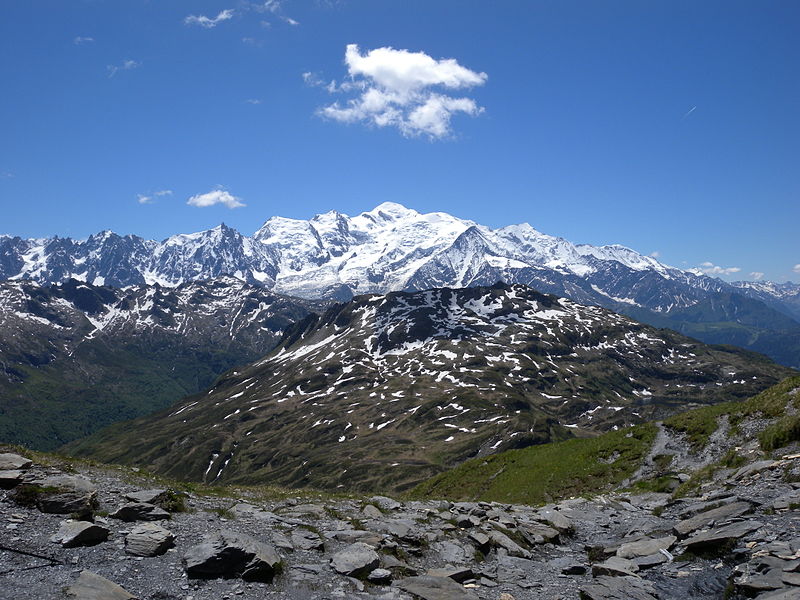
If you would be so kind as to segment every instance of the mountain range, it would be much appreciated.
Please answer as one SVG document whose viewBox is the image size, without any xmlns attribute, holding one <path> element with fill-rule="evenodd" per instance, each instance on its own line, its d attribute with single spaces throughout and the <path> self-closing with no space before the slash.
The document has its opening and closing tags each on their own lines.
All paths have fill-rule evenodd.
<svg viewBox="0 0 800 600">
<path fill-rule="evenodd" d="M 159 413 L 108 428 L 69 446 L 69 452 L 106 461 L 139 465 L 171 477 L 211 483 L 256 483 L 266 481 L 281 485 L 370 490 L 404 489 L 469 457 L 607 431 L 668 415 L 693 405 L 747 397 L 794 373 L 757 354 L 730 347 L 708 346 L 667 329 L 657 329 L 604 309 L 541 293 L 521 284 L 359 296 L 346 303 L 333 305 L 322 315 L 312 314 L 286 330 L 279 345 L 262 359 L 224 374 L 208 391 L 191 396 Z"/>
<path fill-rule="evenodd" d="M 78 242 L 69 238 L 26 239 L 0 236 L 0 279 L 28 279 L 45 284 L 75 279 L 96 285 L 123 286 L 150 284 L 169 286 L 230 275 L 281 294 L 305 298 L 347 300 L 357 294 L 491 285 L 496 282 L 521 283 L 586 304 L 600 305 L 660 327 L 670 327 L 712 343 L 733 343 L 765 353 L 788 366 L 800 366 L 800 285 L 791 283 L 751 282 L 727 283 L 697 271 L 676 269 L 620 245 L 600 246 L 577 244 L 539 232 L 526 223 L 493 229 L 443 213 L 421 214 L 398 204 L 386 203 L 354 217 L 331 211 L 306 221 L 272 217 L 250 238 L 223 224 L 205 232 L 172 236 L 160 242 L 105 231 Z"/>
<path fill-rule="evenodd" d="M 286 327 L 309 314 L 315 303 L 286 298 L 228 276 L 211 282 L 188 282 L 173 288 L 141 285 L 121 289 L 97 286 L 70 279 L 61 284 L 42 286 L 29 281 L 0 281 L 0 440 L 49 450 L 88 434 L 105 425 L 150 413 L 211 385 L 222 372 L 262 356 L 275 345 Z"/>
</svg>

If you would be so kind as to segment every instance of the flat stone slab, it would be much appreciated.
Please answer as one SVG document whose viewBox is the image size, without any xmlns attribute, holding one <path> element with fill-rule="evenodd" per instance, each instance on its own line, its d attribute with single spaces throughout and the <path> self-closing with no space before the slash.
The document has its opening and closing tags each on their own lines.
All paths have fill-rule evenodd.
<svg viewBox="0 0 800 600">
<path fill-rule="evenodd" d="M 752 511 L 752 506 L 746 502 L 735 502 L 730 504 L 724 505 L 698 514 L 686 520 L 680 521 L 673 526 L 673 530 L 679 537 L 683 537 L 697 530 L 708 526 L 714 523 L 719 522 L 740 516 Z"/>
<path fill-rule="evenodd" d="M 118 585 L 107 579 L 88 570 L 83 570 L 80 574 L 76 582 L 66 589 L 66 594 L 68 598 L 74 598 L 78 600 L 137 600 L 135 596 L 131 594 Z"/>
<path fill-rule="evenodd" d="M 0 470 L 0 488 L 5 489 L 10 489 L 23 482 L 24 470 Z"/>
<path fill-rule="evenodd" d="M 58 532 L 49 539 L 53 542 L 59 543 L 66 548 L 95 545 L 107 540 L 110 532 L 107 528 L 90 522 L 84 521 L 67 520 L 62 523 Z"/>
<path fill-rule="evenodd" d="M 581 600 L 657 600 L 656 589 L 652 584 L 637 577 L 610 577 L 602 576 L 595 579 L 593 583 L 582 586 L 579 590 L 579 596 Z"/>
<path fill-rule="evenodd" d="M 97 492 L 95 486 L 86 478 L 67 475 L 54 475 L 31 481 L 17 487 L 13 492 L 31 492 L 35 499 L 35 504 L 40 511 L 53 514 L 77 514 L 81 516 L 91 515 L 97 506 Z"/>
<path fill-rule="evenodd" d="M 129 503 L 124 505 L 109 516 L 118 519 L 128 522 L 139 521 L 152 521 L 169 519 L 172 516 L 168 512 L 155 505 L 147 503 Z"/>
<path fill-rule="evenodd" d="M 621 544 L 617 550 L 616 555 L 622 558 L 631 559 L 648 556 L 660 553 L 660 550 L 669 550 L 678 539 L 674 536 L 665 536 L 667 537 L 645 539 Z"/>
<path fill-rule="evenodd" d="M 723 548 L 729 542 L 734 541 L 762 527 L 763 523 L 756 521 L 743 521 L 732 523 L 703 532 L 699 533 L 684 541 L 688 551 L 695 552 L 712 551 Z"/>
<path fill-rule="evenodd" d="M 140 503 L 157 504 L 167 499 L 168 492 L 164 489 L 151 489 L 149 490 L 143 490 L 126 493 L 125 498 L 135 503 Z"/>
<path fill-rule="evenodd" d="M 0 453 L 0 470 L 27 470 L 32 464 L 31 460 L 14 453 Z"/>
<path fill-rule="evenodd" d="M 424 576 L 409 577 L 395 582 L 393 585 L 423 600 L 479 600 L 478 596 L 473 593 L 451 579 L 447 577 L 436 577 L 424 575 Z"/>
</svg>

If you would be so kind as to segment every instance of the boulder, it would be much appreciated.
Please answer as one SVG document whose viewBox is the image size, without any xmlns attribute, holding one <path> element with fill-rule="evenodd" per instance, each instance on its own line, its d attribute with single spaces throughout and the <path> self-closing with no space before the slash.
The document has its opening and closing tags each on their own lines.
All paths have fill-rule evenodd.
<svg viewBox="0 0 800 600">
<path fill-rule="evenodd" d="M 369 546 L 361 542 L 355 542 L 346 548 L 334 554 L 330 560 L 331 567 L 337 572 L 344 575 L 352 577 L 361 578 L 367 576 L 370 572 L 378 567 L 380 563 L 379 555 Z"/>
<path fill-rule="evenodd" d="M 361 512 L 364 516 L 371 519 L 379 519 L 383 517 L 383 513 L 375 505 L 371 504 L 366 504 Z"/>
<path fill-rule="evenodd" d="M 467 580 L 474 579 L 475 576 L 471 568 L 467 567 L 454 567 L 449 565 L 444 568 L 432 569 L 428 570 L 427 575 L 435 577 L 447 577 L 459 583 L 462 583 Z"/>
<path fill-rule="evenodd" d="M 477 595 L 463 587 L 448 577 L 435 577 L 426 575 L 406 578 L 395 582 L 395 586 L 423 600 L 479 600 Z"/>
<path fill-rule="evenodd" d="M 83 570 L 80 574 L 76 582 L 66 589 L 66 594 L 68 598 L 75 598 L 78 600 L 136 600 L 136 597 L 128 592 L 118 585 L 103 577 L 87 570 Z"/>
<path fill-rule="evenodd" d="M 154 523 L 144 523 L 134 527 L 127 536 L 125 542 L 126 546 L 125 549 L 126 553 L 136 556 L 151 557 L 163 554 L 174 545 L 175 536 L 168 530 Z"/>
<path fill-rule="evenodd" d="M 205 537 L 203 542 L 188 549 L 184 557 L 187 574 L 192 578 L 228 578 L 239 577 L 247 581 L 257 581 L 270 582 L 282 566 L 281 559 L 273 547 L 244 534 L 235 533 L 230 531 L 222 531 Z"/>
<path fill-rule="evenodd" d="M 616 551 L 616 555 L 622 558 L 631 559 L 659 554 L 661 550 L 669 550 L 677 539 L 674 535 L 660 538 L 647 538 L 632 542 L 622 543 Z"/>
<path fill-rule="evenodd" d="M 369 499 L 369 502 L 377 506 L 383 511 L 388 511 L 397 510 L 403 507 L 401 503 L 391 498 L 383 496 L 374 496 Z"/>
<path fill-rule="evenodd" d="M 534 516 L 537 520 L 550 526 L 562 533 L 570 533 L 574 531 L 574 527 L 571 521 L 565 516 L 558 511 L 551 509 L 542 509 Z"/>
<path fill-rule="evenodd" d="M 126 522 L 143 521 L 152 521 L 169 519 L 172 515 L 155 505 L 147 503 L 137 503 L 125 504 L 109 516 Z"/>
<path fill-rule="evenodd" d="M 85 521 L 67 520 L 62 523 L 58 532 L 49 539 L 53 542 L 59 543 L 66 548 L 95 545 L 108 539 L 110 531 L 106 527 Z"/>
<path fill-rule="evenodd" d="M 383 568 L 375 569 L 368 574 L 366 579 L 371 583 L 381 585 L 390 583 L 392 578 L 392 573 L 388 570 Z"/>
<path fill-rule="evenodd" d="M 74 514 L 82 518 L 91 516 L 98 505 L 96 487 L 88 480 L 81 477 L 65 475 L 54 475 L 33 480 L 17 486 L 13 491 L 15 502 L 26 505 L 35 505 L 41 512 L 56 514 Z"/>
<path fill-rule="evenodd" d="M 19 455 L 11 453 L 0 453 L 0 470 L 26 470 L 32 465 L 32 461 Z"/>
</svg>

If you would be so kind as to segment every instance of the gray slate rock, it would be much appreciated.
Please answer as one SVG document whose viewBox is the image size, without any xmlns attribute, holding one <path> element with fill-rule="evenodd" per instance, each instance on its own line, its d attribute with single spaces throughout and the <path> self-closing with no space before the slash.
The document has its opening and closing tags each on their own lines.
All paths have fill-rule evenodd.
<svg viewBox="0 0 800 600">
<path fill-rule="evenodd" d="M 520 546 L 506 535 L 499 531 L 492 531 L 488 534 L 492 544 L 506 550 L 510 556 L 528 559 L 531 557 L 530 552 Z"/>
<path fill-rule="evenodd" d="M 536 519 L 552 527 L 562 533 L 570 533 L 574 531 L 574 527 L 572 523 L 568 518 L 558 511 L 551 509 L 541 509 L 536 515 Z"/>
<path fill-rule="evenodd" d="M 167 499 L 168 493 L 166 489 L 152 489 L 150 490 L 143 490 L 127 493 L 125 494 L 125 498 L 135 503 L 139 503 L 158 504 Z"/>
<path fill-rule="evenodd" d="M 459 583 L 462 583 L 467 580 L 474 579 L 475 576 L 471 568 L 467 567 L 454 567 L 449 565 L 444 568 L 432 569 L 428 570 L 427 575 L 435 577 L 447 577 Z"/>
<path fill-rule="evenodd" d="M 425 575 L 407 578 L 395 582 L 394 585 L 403 590 L 423 600 L 479 600 L 477 595 L 463 587 L 451 579 L 446 577 L 434 577 Z"/>
<path fill-rule="evenodd" d="M 392 578 L 392 573 L 387 569 L 381 568 L 372 570 L 367 576 L 367 580 L 371 583 L 378 584 L 387 584 L 391 582 Z"/>
<path fill-rule="evenodd" d="M 737 502 L 725 505 L 700 513 L 695 516 L 677 523 L 673 526 L 673 530 L 679 537 L 683 537 L 699 529 L 709 526 L 714 523 L 719 522 L 744 515 L 752 510 L 752 506 L 746 502 Z"/>
<path fill-rule="evenodd" d="M 193 578 L 226 578 L 239 577 L 247 581 L 257 581 L 270 582 L 281 567 L 281 559 L 272 546 L 246 535 L 228 531 L 222 531 L 205 537 L 203 542 L 188 549 L 184 557 L 187 574 Z"/>
<path fill-rule="evenodd" d="M 592 565 L 592 573 L 594 577 L 604 576 L 617 577 L 634 576 L 638 568 L 633 562 L 627 559 L 613 556 L 603 562 Z"/>
<path fill-rule="evenodd" d="M 23 482 L 24 471 L 20 470 L 0 470 L 0 489 L 10 489 Z"/>
<path fill-rule="evenodd" d="M 161 555 L 167 552 L 174 544 L 175 536 L 168 530 L 154 523 L 143 523 L 133 528 L 126 538 L 125 542 L 126 546 L 125 549 L 126 553 L 136 556 L 151 557 Z"/>
<path fill-rule="evenodd" d="M 355 542 L 346 548 L 334 554 L 331 558 L 330 563 L 332 568 L 337 572 L 344 575 L 358 578 L 365 577 L 380 565 L 380 560 L 378 554 L 369 546 L 361 542 Z"/>
<path fill-rule="evenodd" d="M 379 507 L 381 510 L 386 511 L 398 510 L 402 507 L 401 503 L 391 498 L 384 496 L 374 496 L 369 499 L 369 502 Z"/>
<path fill-rule="evenodd" d="M 616 552 L 616 555 L 622 558 L 631 559 L 648 556 L 656 554 L 660 554 L 660 550 L 668 550 L 673 546 L 677 539 L 674 535 L 660 538 L 649 538 L 627 543 L 622 543 Z"/>
<path fill-rule="evenodd" d="M 0 453 L 0 470 L 26 470 L 32 465 L 32 461 L 19 455 L 12 453 Z"/>
<path fill-rule="evenodd" d="M 66 594 L 68 598 L 74 598 L 78 600 L 136 600 L 136 597 L 128 592 L 118 585 L 103 577 L 87 570 L 83 570 L 80 574 L 76 582 L 66 589 Z"/>
<path fill-rule="evenodd" d="M 379 519 L 383 517 L 383 514 L 378 507 L 372 504 L 366 504 L 361 512 L 364 516 L 371 519 Z"/>
<path fill-rule="evenodd" d="M 582 586 L 579 590 L 579 596 L 581 600 L 657 600 L 657 591 L 652 584 L 637 577 L 612 577 L 600 576 L 593 583 Z"/>
<path fill-rule="evenodd" d="M 30 482 L 31 489 L 35 491 L 35 504 L 40 511 L 53 514 L 75 514 L 81 517 L 90 516 L 97 507 L 97 492 L 95 486 L 88 480 L 82 477 L 66 475 L 55 475 L 34 480 Z M 18 487 L 13 491 L 18 492 L 28 487 L 28 483 Z"/>
<path fill-rule="evenodd" d="M 700 552 L 722 548 L 728 543 L 736 540 L 762 527 L 763 523 L 755 521 L 742 521 L 724 525 L 720 527 L 699 533 L 684 541 L 687 550 L 694 552 Z"/>
<path fill-rule="evenodd" d="M 155 505 L 146 503 L 129 503 L 124 505 L 109 516 L 126 522 L 143 521 L 152 521 L 169 519 L 172 516 L 168 512 Z"/>
<path fill-rule="evenodd" d="M 53 542 L 59 543 L 66 548 L 95 545 L 107 540 L 110 532 L 107 528 L 90 522 L 84 521 L 67 520 L 62 523 L 58 532 L 49 539 Z"/>
<path fill-rule="evenodd" d="M 297 528 L 291 532 L 291 542 L 294 548 L 298 550 L 310 551 L 311 550 L 320 551 L 324 550 L 324 544 L 319 535 L 312 531 L 301 528 Z"/>
</svg>

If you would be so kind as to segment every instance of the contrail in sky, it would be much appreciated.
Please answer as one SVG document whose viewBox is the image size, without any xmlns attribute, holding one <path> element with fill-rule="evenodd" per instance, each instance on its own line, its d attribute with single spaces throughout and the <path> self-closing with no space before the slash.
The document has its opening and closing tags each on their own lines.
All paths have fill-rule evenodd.
<svg viewBox="0 0 800 600">
<path fill-rule="evenodd" d="M 682 118 L 683 119 L 685 119 L 696 110 L 697 106 L 693 106 Z"/>
</svg>

